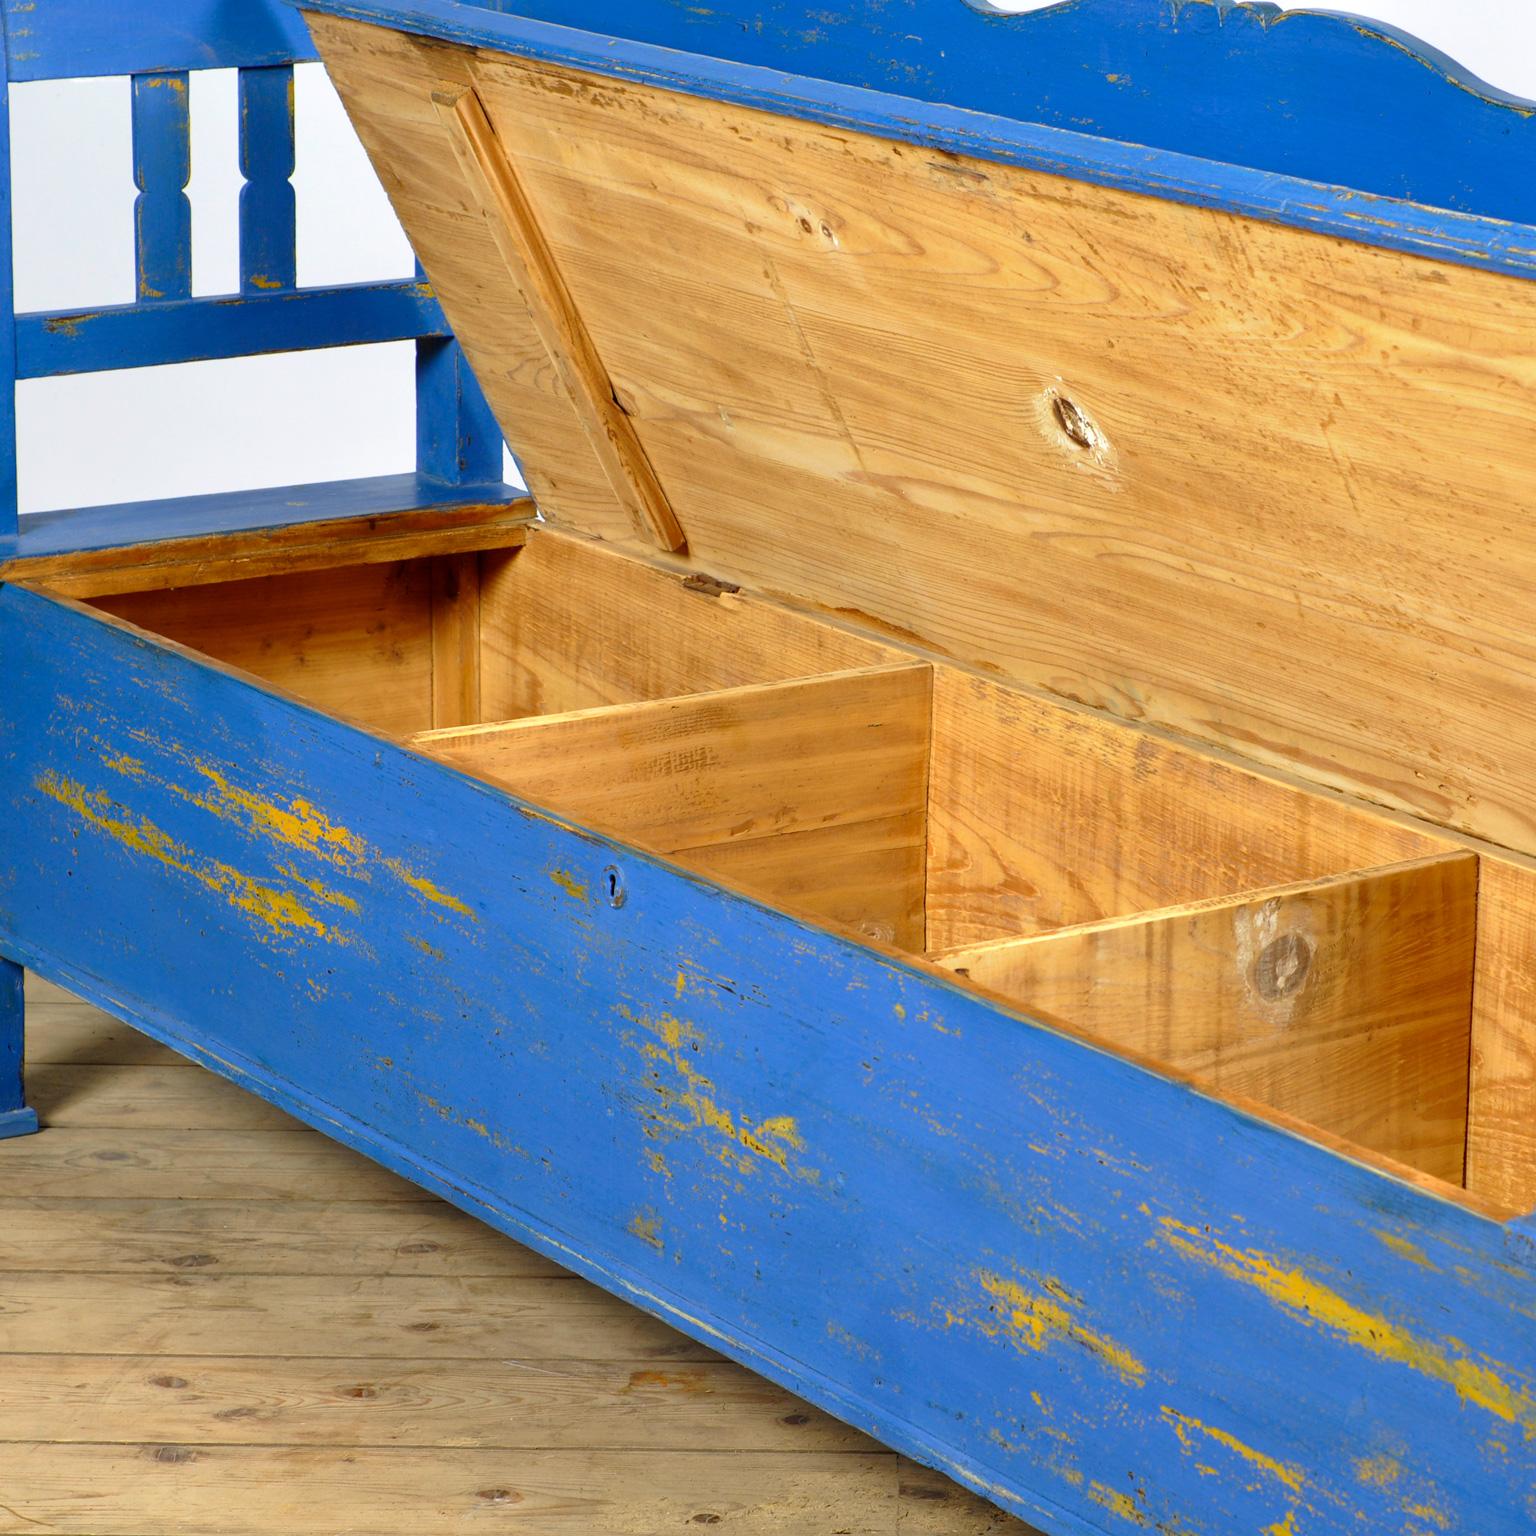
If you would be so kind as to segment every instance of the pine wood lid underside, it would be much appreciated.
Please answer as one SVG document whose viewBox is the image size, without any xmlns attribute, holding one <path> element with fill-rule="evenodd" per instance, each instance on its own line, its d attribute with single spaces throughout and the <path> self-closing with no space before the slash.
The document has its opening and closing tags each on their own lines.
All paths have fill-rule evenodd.
<svg viewBox="0 0 1536 1536">
<path fill-rule="evenodd" d="M 1536 644 L 1528 619 L 1536 551 L 1526 504 L 1536 465 L 1536 357 L 1521 336 L 1536 325 L 1536 285 L 1498 274 L 680 95 L 406 37 L 349 20 L 312 17 L 317 41 L 547 516 L 637 548 L 676 547 L 708 574 L 822 607 L 1004 676 L 1201 739 L 1527 852 L 1535 851 Z M 452 121 L 467 98 L 482 112 L 579 326 L 575 345 L 507 254 L 506 218 L 467 169 Z"/>
</svg>

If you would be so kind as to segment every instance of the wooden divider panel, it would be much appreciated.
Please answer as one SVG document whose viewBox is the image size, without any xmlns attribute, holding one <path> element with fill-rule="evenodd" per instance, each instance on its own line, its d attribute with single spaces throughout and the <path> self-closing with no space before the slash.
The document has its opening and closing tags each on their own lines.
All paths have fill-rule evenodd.
<svg viewBox="0 0 1536 1536">
<path fill-rule="evenodd" d="M 710 691 L 911 660 L 911 652 L 676 569 L 650 566 L 593 540 L 540 527 L 522 550 L 482 561 L 482 719 L 501 720 Z"/>
<path fill-rule="evenodd" d="M 930 806 L 929 945 L 935 949 L 1013 937 L 1449 851 L 1456 844 L 1390 816 L 1291 784 L 1081 709 L 1066 708 L 1026 692 L 943 667 L 936 669 L 934 758 Z"/>
<path fill-rule="evenodd" d="M 923 887 L 931 670 L 919 664 L 732 690 L 419 735 L 412 744 L 435 757 L 594 828 L 670 855 L 684 866 L 723 877 L 763 897 L 911 949 L 923 948 Z"/>
<path fill-rule="evenodd" d="M 1252 1099 L 1456 1184 L 1463 1177 L 1476 917 L 1478 860 L 1468 853 L 1452 855 L 1085 926 L 1023 940 L 951 950 L 936 958 L 988 989 L 1112 1044 L 1195 1076 L 1223 1095 Z"/>
</svg>

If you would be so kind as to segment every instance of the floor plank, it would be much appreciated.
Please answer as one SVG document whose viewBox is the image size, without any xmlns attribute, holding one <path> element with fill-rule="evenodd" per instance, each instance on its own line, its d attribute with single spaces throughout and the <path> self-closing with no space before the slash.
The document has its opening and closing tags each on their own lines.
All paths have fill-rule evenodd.
<svg viewBox="0 0 1536 1536">
<path fill-rule="evenodd" d="M 30 1065 L 27 1072 L 27 1095 L 45 1125 L 109 1128 L 292 1130 L 301 1122 L 221 1078 L 193 1064 L 144 1066 L 126 1070 L 111 1066 L 46 1063 Z"/>
<path fill-rule="evenodd" d="M 46 1123 L 43 1134 L 0 1144 L 0 1534 L 49 1530 L 63 1536 L 422 1536 L 482 1530 L 617 1536 L 714 1525 L 747 1536 L 1028 1536 L 1029 1530 L 944 1478 L 886 1451 L 861 1435 L 82 1003 L 29 976 L 29 1090 Z"/>
<path fill-rule="evenodd" d="M 0 1405 L 0 1460 L 7 1441 L 229 1445 L 523 1449 L 858 1450 L 867 1454 L 878 1449 L 866 1437 L 733 1364 L 556 1360 L 537 1363 L 504 1359 L 459 1361 L 119 1356 L 49 1354 L 7 1356 Z"/>
<path fill-rule="evenodd" d="M 219 1275 L 192 1268 L 172 1275 L 90 1275 L 26 1272 L 4 1277 L 0 1314 L 0 1353 L 74 1351 L 105 1354 L 178 1352 L 243 1356 L 333 1356 L 340 1336 L 353 1357 L 463 1359 L 507 1356 L 515 1359 L 602 1358 L 690 1361 L 718 1358 L 714 1352 L 573 1276 L 543 1279 Z"/>
<path fill-rule="evenodd" d="M 435 1196 L 307 1128 L 278 1131 L 95 1128 L 49 1125 L 46 1134 L 5 1143 L 0 1168 L 0 1192 L 15 1198 L 69 1198 L 79 1203 L 92 1200 L 255 1200 L 288 1203 L 357 1200 L 403 1204 L 437 1203 Z"/>
<path fill-rule="evenodd" d="M 541 1536 L 644 1536 L 705 1526 L 743 1536 L 794 1536 L 834 1531 L 846 1536 L 895 1536 L 898 1471 L 890 1455 L 665 1451 L 349 1451 L 273 1448 L 32 1444 L 7 1448 L 9 1466 L 0 1533 L 36 1532 L 39 1525 L 63 1536 L 264 1536 L 279 1530 L 290 1536 L 397 1536 L 462 1536 L 466 1530 L 536 1532 Z"/>
<path fill-rule="evenodd" d="M 282 1206 L 263 1201 L 27 1200 L 5 1198 L 0 1186 L 0 1272 L 49 1270 L 88 1273 L 174 1273 L 187 1270 L 260 1275 L 458 1276 L 553 1277 L 566 1273 L 557 1265 L 441 1201 L 403 1210 L 397 1202 L 312 1202 Z"/>
<path fill-rule="evenodd" d="M 131 1066 L 180 1064 L 184 1060 L 168 1047 L 87 1004 L 76 1001 L 42 1001 L 27 1004 L 27 1059 L 34 1067 L 44 1064 Z"/>
</svg>

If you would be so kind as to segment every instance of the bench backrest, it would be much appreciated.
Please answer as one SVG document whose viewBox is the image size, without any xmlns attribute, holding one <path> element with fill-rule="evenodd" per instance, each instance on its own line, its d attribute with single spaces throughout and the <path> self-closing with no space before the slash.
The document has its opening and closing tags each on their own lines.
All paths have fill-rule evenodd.
<svg viewBox="0 0 1536 1536">
<path fill-rule="evenodd" d="M 503 481 L 503 439 L 424 278 L 300 289 L 296 267 L 294 64 L 315 58 L 302 17 L 279 0 L 0 0 L 4 62 L 0 104 L 0 553 L 50 554 L 256 526 L 510 499 Z M 417 474 L 301 487 L 302 495 L 209 496 L 17 517 L 15 384 L 18 380 L 401 340 L 417 341 Z M 15 314 L 12 266 L 8 95 L 10 82 L 126 75 L 131 78 L 137 295 L 133 304 L 77 312 Z M 192 295 L 189 71 L 214 68 L 239 70 L 239 164 L 245 180 L 239 203 L 240 291 L 206 298 Z"/>
</svg>

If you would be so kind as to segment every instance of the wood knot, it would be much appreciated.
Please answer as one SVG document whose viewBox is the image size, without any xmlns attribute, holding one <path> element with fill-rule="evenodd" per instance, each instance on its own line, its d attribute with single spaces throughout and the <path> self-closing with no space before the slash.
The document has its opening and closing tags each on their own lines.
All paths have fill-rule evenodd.
<svg viewBox="0 0 1536 1536">
<path fill-rule="evenodd" d="M 1313 946 L 1304 936 L 1293 932 L 1280 935 L 1263 948 L 1254 962 L 1253 981 L 1256 989 L 1265 1001 L 1277 1003 L 1293 996 L 1306 984 L 1313 957 Z"/>
<path fill-rule="evenodd" d="M 174 1465 L 191 1463 L 197 1459 L 196 1452 L 186 1447 L 174 1446 L 157 1446 L 149 1449 L 146 1453 L 149 1459 L 161 1463 Z"/>
<path fill-rule="evenodd" d="M 1107 434 L 1081 400 L 1061 382 L 1047 388 L 1038 398 L 1037 413 L 1040 428 L 1046 440 L 1082 468 L 1113 471 L 1117 464 L 1117 456 Z"/>
<path fill-rule="evenodd" d="M 498 1505 L 520 1502 L 522 1497 L 518 1492 L 504 1488 L 488 1488 L 477 1491 L 475 1497 L 485 1502 Z"/>
<path fill-rule="evenodd" d="M 177 1390 L 186 1388 L 189 1384 L 187 1380 L 178 1376 L 170 1375 L 160 1375 L 149 1378 L 149 1385 L 164 1389 Z"/>
</svg>

